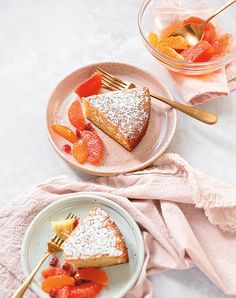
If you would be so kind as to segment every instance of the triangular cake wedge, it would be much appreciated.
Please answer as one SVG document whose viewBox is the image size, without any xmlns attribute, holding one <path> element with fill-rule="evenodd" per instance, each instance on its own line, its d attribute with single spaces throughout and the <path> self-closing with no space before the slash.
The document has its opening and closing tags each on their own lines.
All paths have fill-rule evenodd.
<svg viewBox="0 0 236 298">
<path fill-rule="evenodd" d="M 132 151 L 138 144 L 146 133 L 150 117 L 151 107 L 151 101 L 148 88 L 135 88 L 121 91 L 109 92 L 102 94 L 83 98 L 83 102 L 86 112 L 86 116 L 90 121 L 129 151 Z"/>
<path fill-rule="evenodd" d="M 99 207 L 94 207 L 88 214 L 80 224 L 75 229 L 65 242 L 63 247 L 64 251 L 64 257 L 65 261 L 72 264 L 76 268 L 109 266 L 128 262 L 128 255 L 126 245 L 123 237 L 119 229 L 113 220 L 108 216 L 106 212 Z"/>
</svg>

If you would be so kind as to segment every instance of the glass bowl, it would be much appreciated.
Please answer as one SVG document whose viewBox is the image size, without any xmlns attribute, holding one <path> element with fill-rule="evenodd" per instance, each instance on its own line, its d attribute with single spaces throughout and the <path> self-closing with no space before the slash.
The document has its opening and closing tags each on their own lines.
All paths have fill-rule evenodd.
<svg viewBox="0 0 236 298">
<path fill-rule="evenodd" d="M 218 0 L 211 1 L 209 5 L 211 8 L 202 8 L 195 11 L 195 8 L 200 5 L 205 3 L 198 0 L 182 0 L 181 5 L 177 9 L 174 5 L 180 1 L 170 0 L 166 1 L 162 0 L 144 0 L 140 8 L 138 16 L 138 24 L 141 37 L 144 44 L 148 51 L 169 70 L 188 75 L 201 75 L 215 71 L 223 67 L 232 61 L 236 56 L 236 49 L 234 45 L 230 51 L 230 52 L 219 58 L 206 62 L 189 62 L 176 60 L 162 53 L 151 45 L 148 40 L 148 34 L 153 31 L 159 36 L 162 30 L 168 25 L 182 19 L 185 19 L 191 16 L 196 16 L 205 19 L 214 11 L 220 7 L 226 1 Z M 236 4 L 234 4 L 217 16 L 212 22 L 219 30 L 232 34 L 234 41 L 236 40 L 235 18 L 236 12 Z"/>
</svg>

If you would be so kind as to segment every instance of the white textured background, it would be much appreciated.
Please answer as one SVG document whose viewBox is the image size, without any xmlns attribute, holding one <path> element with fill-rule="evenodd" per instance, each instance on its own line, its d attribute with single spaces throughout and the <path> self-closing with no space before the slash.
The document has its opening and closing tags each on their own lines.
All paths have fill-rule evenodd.
<svg viewBox="0 0 236 298">
<path fill-rule="evenodd" d="M 45 128 L 45 111 L 48 98 L 53 88 L 63 77 L 81 66 L 95 62 L 104 61 L 118 61 L 133 64 L 153 73 L 168 86 L 176 99 L 180 97 L 167 73 L 146 51 L 138 35 L 137 22 L 137 12 L 140 4 L 140 0 L 39 0 L 0 0 L 0 170 L 0 201 L 1 207 L 5 207 L 8 202 L 33 185 L 56 175 L 67 174 L 76 176 L 74 172 L 56 155 L 47 140 Z M 183 157 L 193 166 L 200 170 L 236 185 L 236 177 L 235 173 L 236 163 L 236 107 L 235 92 L 229 98 L 220 98 L 211 103 L 206 104 L 201 107 L 219 114 L 219 123 L 212 127 L 204 125 L 183 115 L 179 114 L 176 134 L 168 151 L 178 153 Z M 196 268 L 186 271 L 171 271 L 152 278 L 155 289 L 155 297 L 164 298 L 201 298 L 226 297 L 202 274 Z M 82 179 L 89 177 L 81 174 Z"/>
</svg>

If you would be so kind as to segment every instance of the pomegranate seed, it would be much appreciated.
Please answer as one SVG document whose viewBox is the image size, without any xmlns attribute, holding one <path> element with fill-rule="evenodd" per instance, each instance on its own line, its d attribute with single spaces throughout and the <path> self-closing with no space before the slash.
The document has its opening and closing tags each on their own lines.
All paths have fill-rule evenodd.
<svg viewBox="0 0 236 298">
<path fill-rule="evenodd" d="M 57 294 L 57 292 L 58 292 L 56 288 L 52 288 L 49 293 L 49 296 L 52 298 L 56 298 Z"/>
<path fill-rule="evenodd" d="M 75 283 L 76 286 L 78 286 L 82 284 L 84 284 L 89 282 L 91 281 L 85 280 L 76 280 Z"/>
<path fill-rule="evenodd" d="M 76 286 L 79 286 L 83 283 L 82 280 L 76 280 L 75 283 Z"/>
<path fill-rule="evenodd" d="M 78 223 L 78 219 L 75 219 L 73 223 L 73 229 L 75 229 L 77 227 Z"/>
<path fill-rule="evenodd" d="M 87 123 L 85 126 L 85 130 L 92 131 L 94 130 L 92 124 L 91 123 Z"/>
<path fill-rule="evenodd" d="M 68 263 L 64 263 L 62 267 L 63 270 L 68 271 L 72 270 L 72 265 Z"/>
<path fill-rule="evenodd" d="M 74 277 L 77 273 L 77 270 L 76 269 L 72 269 L 70 273 L 70 276 Z"/>
<path fill-rule="evenodd" d="M 65 144 L 64 146 L 63 144 L 63 148 L 62 146 L 63 151 L 67 153 L 67 154 L 71 153 L 71 146 L 69 144 Z"/>
<path fill-rule="evenodd" d="M 49 263 L 50 266 L 55 267 L 56 267 L 59 261 L 57 257 L 55 256 L 54 255 Z"/>
<path fill-rule="evenodd" d="M 76 136 L 80 139 L 81 138 L 81 134 L 79 129 L 76 129 Z"/>
</svg>

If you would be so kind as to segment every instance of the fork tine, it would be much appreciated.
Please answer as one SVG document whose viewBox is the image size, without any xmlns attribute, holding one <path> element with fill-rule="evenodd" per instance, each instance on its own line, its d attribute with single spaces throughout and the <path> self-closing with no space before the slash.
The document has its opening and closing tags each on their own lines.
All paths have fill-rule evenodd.
<svg viewBox="0 0 236 298">
<path fill-rule="evenodd" d="M 120 78 L 114 76 L 102 69 L 98 67 L 94 70 L 96 71 L 96 70 L 102 73 L 104 77 L 111 81 L 114 81 L 112 82 L 116 81 L 117 85 L 118 84 L 124 88 L 128 87 L 128 84 L 120 79 Z"/>
<path fill-rule="evenodd" d="M 113 81 L 107 80 L 107 78 L 103 77 L 103 74 L 102 76 L 102 83 L 103 83 L 110 86 L 111 87 L 115 88 L 117 91 L 117 89 L 119 90 L 126 89 L 122 86 L 120 86 L 120 85 Z"/>
<path fill-rule="evenodd" d="M 63 241 L 65 240 L 61 239 L 60 240 L 58 243 L 59 247 L 65 242 Z"/>
<path fill-rule="evenodd" d="M 60 239 L 57 235 L 55 242 L 53 243 L 59 244 L 57 243 L 61 240 Z"/>
<path fill-rule="evenodd" d="M 71 215 L 71 211 L 67 216 L 66 219 L 69 219 Z"/>
<path fill-rule="evenodd" d="M 111 84 L 106 82 L 106 81 L 103 80 L 103 77 L 102 80 L 103 87 L 112 91 L 115 91 L 120 90 L 117 86 L 115 87 L 111 86 Z"/>
<path fill-rule="evenodd" d="M 59 237 L 58 237 L 55 233 L 49 241 L 48 244 L 48 252 L 51 253 L 55 253 L 60 251 L 61 249 L 61 247 L 64 242 L 64 240 Z M 73 219 L 73 218 L 77 219 L 77 216 L 70 212 L 67 216 L 66 219 Z"/>
<path fill-rule="evenodd" d="M 52 243 L 53 242 L 56 240 L 57 236 L 55 233 L 51 239 Z"/>
</svg>

